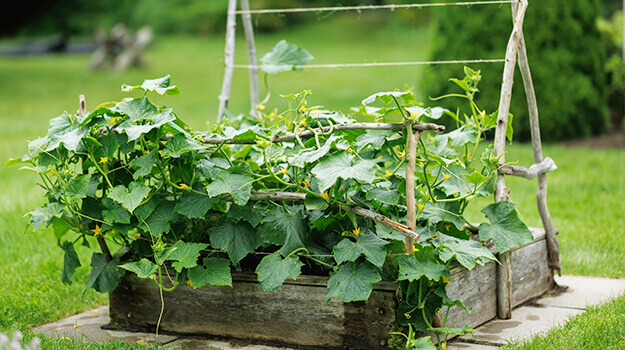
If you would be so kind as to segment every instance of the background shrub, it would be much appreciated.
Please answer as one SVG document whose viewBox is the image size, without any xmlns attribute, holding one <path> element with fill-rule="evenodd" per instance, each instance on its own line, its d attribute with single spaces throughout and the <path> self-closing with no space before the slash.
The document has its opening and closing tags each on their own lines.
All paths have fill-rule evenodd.
<svg viewBox="0 0 625 350">
<path fill-rule="evenodd" d="M 603 67 L 605 56 L 600 35 L 595 22 L 601 8 L 597 0 L 550 0 L 541 2 L 531 1 L 525 17 L 524 30 L 530 66 L 537 95 L 543 141 L 552 141 L 600 134 L 605 129 L 608 119 L 606 104 L 607 85 Z M 449 7 L 433 12 L 437 20 L 437 27 L 434 43 L 433 60 L 490 58 L 503 58 L 512 26 L 511 14 L 508 6 Z M 478 105 L 490 112 L 497 110 L 503 69 L 503 64 L 480 64 L 471 67 L 481 70 L 484 79 L 480 85 L 482 92 L 478 98 Z M 453 85 L 444 81 L 449 77 L 462 77 L 462 67 L 455 65 L 444 65 L 433 68 L 426 78 L 423 89 L 431 97 L 459 91 Z M 521 77 L 517 70 L 512 98 L 511 113 L 515 114 L 514 123 L 515 137 L 522 140 L 529 139 L 529 121 L 524 91 Z"/>
</svg>

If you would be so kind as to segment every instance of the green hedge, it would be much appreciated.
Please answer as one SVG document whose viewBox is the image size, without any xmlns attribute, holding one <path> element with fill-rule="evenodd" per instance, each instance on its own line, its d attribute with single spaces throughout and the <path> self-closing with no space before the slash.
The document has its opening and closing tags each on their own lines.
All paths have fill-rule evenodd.
<svg viewBox="0 0 625 350">
<path fill-rule="evenodd" d="M 553 141 L 595 135 L 604 131 L 608 120 L 606 105 L 607 84 L 603 69 L 604 53 L 600 35 L 595 23 L 600 7 L 599 0 L 550 0 L 545 2 L 534 1 L 530 2 L 525 19 L 524 30 L 530 66 L 537 95 L 543 141 Z M 489 58 L 503 58 L 512 26 L 510 6 L 449 7 L 432 12 L 437 20 L 433 60 Z M 484 80 L 480 86 L 484 92 L 478 98 L 478 104 L 490 112 L 497 109 L 503 69 L 503 63 L 471 65 L 473 69 L 481 69 Z M 454 84 L 445 83 L 445 77 L 462 76 L 462 67 L 455 65 L 443 65 L 432 68 L 426 75 L 423 90 L 431 97 L 458 91 Z M 529 123 L 526 100 L 521 77 L 517 69 L 510 112 L 514 114 L 515 137 L 521 140 L 529 139 Z"/>
</svg>

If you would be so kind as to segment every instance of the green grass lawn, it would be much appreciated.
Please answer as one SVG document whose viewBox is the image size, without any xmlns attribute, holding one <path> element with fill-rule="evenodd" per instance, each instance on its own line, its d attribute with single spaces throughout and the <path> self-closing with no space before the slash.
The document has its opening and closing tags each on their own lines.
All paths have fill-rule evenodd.
<svg viewBox="0 0 625 350">
<path fill-rule="evenodd" d="M 535 336 L 525 341 L 518 342 L 510 346 L 505 347 L 501 350 L 533 350 L 556 349 L 610 349 L 617 350 L 625 348 L 625 298 L 621 297 L 610 300 L 600 305 L 588 308 L 586 312 L 570 318 L 567 323 L 553 328 L 547 334 Z"/>
<path fill-rule="evenodd" d="M 144 78 L 154 78 L 169 74 L 182 91 L 180 96 L 158 98 L 155 103 L 168 105 L 193 128 L 203 130 L 215 119 L 223 70 L 223 38 L 159 37 L 146 54 L 147 68 L 118 73 L 87 71 L 89 55 L 52 55 L 22 58 L 0 58 L 0 163 L 26 153 L 26 141 L 35 139 L 47 130 L 48 120 L 66 110 L 75 112 L 81 92 L 87 96 L 88 109 L 103 101 L 118 100 L 124 97 L 119 88 L 122 83 L 140 84 Z M 548 176 L 549 188 L 548 200 L 555 227 L 560 228 L 563 273 L 624 278 L 625 274 L 625 215 L 625 176 L 625 152 L 613 150 L 568 149 L 560 145 L 546 145 L 543 153 L 555 159 L 559 169 Z M 22 330 L 106 303 L 107 297 L 90 291 L 81 297 L 88 275 L 85 268 L 78 269 L 71 287 L 61 283 L 62 252 L 50 231 L 25 232 L 26 220 L 23 215 L 43 202 L 42 191 L 36 187 L 37 177 L 14 166 L 0 170 L 0 257 L 4 271 L 0 276 L 0 332 L 18 329 Z M 262 35 L 257 38 L 261 55 L 282 38 L 307 49 L 316 57 L 313 63 L 339 63 L 425 60 L 429 54 L 430 32 L 428 28 L 397 23 L 385 24 L 376 18 L 368 18 L 364 15 L 356 18 L 339 16 L 279 35 Z M 272 97 L 269 107 L 287 108 L 287 104 L 277 95 L 309 89 L 314 91 L 309 103 L 345 111 L 373 92 L 416 86 L 420 77 L 428 73 L 421 67 L 399 68 L 384 68 L 309 70 L 299 73 L 283 73 L 269 78 Z M 508 182 L 514 200 L 528 225 L 541 226 L 535 203 L 536 181 L 510 178 Z M 230 108 L 235 114 L 249 110 L 247 72 L 239 69 L 236 73 Z M 507 160 L 519 159 L 519 165 L 528 166 L 533 163 L 531 146 L 515 145 L 508 148 Z M 71 349 L 58 340 L 46 339 L 42 349 Z M 237 63 L 247 63 L 244 42 L 239 39 Z M 82 264 L 88 266 L 90 252 L 85 249 L 78 251 Z M 484 218 L 479 212 L 469 212 L 469 220 L 479 222 Z"/>
</svg>

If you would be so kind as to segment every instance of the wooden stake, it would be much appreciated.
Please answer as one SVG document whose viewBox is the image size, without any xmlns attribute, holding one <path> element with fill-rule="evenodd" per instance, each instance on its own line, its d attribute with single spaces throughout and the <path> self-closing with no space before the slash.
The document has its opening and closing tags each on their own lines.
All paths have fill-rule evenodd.
<svg viewBox="0 0 625 350">
<path fill-rule="evenodd" d="M 225 61 L 225 70 L 221 93 L 219 96 L 219 106 L 217 120 L 218 123 L 223 116 L 229 100 L 232 83 L 234 69 L 235 47 L 236 17 L 236 0 L 229 0 L 228 11 L 226 34 Z"/>
<path fill-rule="evenodd" d="M 530 120 L 532 144 L 535 162 L 536 164 L 543 163 L 543 158 L 537 102 L 527 56 L 527 52 L 524 39 L 523 32 L 521 32 L 521 39 L 519 45 L 518 55 L 519 67 L 523 80 L 528 106 Z M 547 205 L 547 188 L 546 173 L 538 173 L 538 185 L 536 197 L 538 210 L 545 230 L 549 256 L 549 261 L 552 268 L 561 276 L 560 253 L 559 244 L 557 240 L 556 234 Z M 513 16 L 516 16 L 518 9 L 518 5 L 514 2 L 512 5 Z"/>
<path fill-rule="evenodd" d="M 108 263 L 112 261 L 113 260 L 112 255 L 105 240 L 103 236 L 99 235 L 97 238 L 97 241 L 104 255 L 107 262 Z M 81 94 L 79 96 L 79 107 L 77 111 L 77 113 L 81 118 L 85 116 L 86 110 L 86 100 L 85 95 Z"/>
<path fill-rule="evenodd" d="M 420 236 L 406 225 L 397 222 L 383 215 L 361 207 L 355 206 L 333 205 L 343 210 L 348 211 L 374 221 L 381 223 L 403 234 L 407 237 L 415 241 L 419 239 Z M 306 197 L 306 193 L 292 192 L 252 192 L 250 198 L 253 201 L 265 201 L 269 200 L 278 201 L 304 201 Z"/>
<path fill-rule="evenodd" d="M 415 189 L 414 185 L 415 183 L 415 179 L 414 175 L 418 140 L 421 135 L 422 131 L 412 132 L 412 125 L 408 120 L 406 123 L 406 133 L 408 140 L 406 155 L 408 156 L 406 170 L 405 185 L 407 213 L 407 226 L 412 231 L 416 231 L 416 210 Z M 414 246 L 415 240 L 407 236 L 405 239 L 405 243 L 404 254 L 412 254 L 414 251 Z"/>
<path fill-rule="evenodd" d="M 242 14 L 242 19 L 247 46 L 249 70 L 250 90 L 250 98 L 251 106 L 250 115 L 255 116 L 257 115 L 257 107 L 259 104 L 259 89 L 258 72 L 256 51 L 253 27 L 251 14 L 248 12 Z M 241 8 L 242 11 L 249 11 L 249 0 L 240 0 Z"/>
<path fill-rule="evenodd" d="M 514 25 L 513 30 L 507 45 L 506 56 L 506 62 L 504 68 L 503 79 L 498 114 L 494 144 L 494 156 L 497 157 L 501 156 L 501 163 L 505 163 L 505 145 L 506 133 L 513 82 L 514 73 L 518 48 L 521 39 L 522 27 L 524 17 L 527 4 L 524 0 L 519 0 L 518 10 L 514 18 Z M 511 257 L 510 252 L 499 254 L 499 260 L 501 264 L 498 267 L 498 317 L 504 319 L 510 319 L 512 315 L 512 295 L 511 282 L 512 278 Z M 505 185 L 504 175 L 499 174 L 495 192 L 495 201 L 498 202 L 508 199 L 508 190 Z"/>
</svg>

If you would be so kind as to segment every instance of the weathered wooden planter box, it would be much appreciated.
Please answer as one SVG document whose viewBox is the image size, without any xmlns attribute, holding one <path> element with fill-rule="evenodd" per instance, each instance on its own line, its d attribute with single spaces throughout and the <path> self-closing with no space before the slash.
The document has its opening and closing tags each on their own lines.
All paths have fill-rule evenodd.
<svg viewBox="0 0 625 350">
<path fill-rule="evenodd" d="M 368 301 L 345 303 L 334 297 L 324 308 L 327 278 L 315 276 L 299 276 L 296 281 L 289 280 L 281 287 L 271 292 L 262 292 L 254 274 L 233 274 L 233 288 L 220 286 L 208 286 L 195 289 L 185 286 L 163 294 L 165 305 L 160 330 L 166 332 L 238 339 L 249 342 L 288 345 L 303 349 L 386 349 L 391 330 L 395 324 L 397 300 L 396 293 L 398 283 L 380 282 L 376 284 Z M 453 308 L 450 313 L 448 324 L 475 327 L 497 317 L 496 264 L 490 263 L 483 267 L 479 266 L 471 271 L 461 268 L 452 268 L 450 282 L 447 288 L 448 294 L 452 299 L 459 299 L 474 310 L 470 315 L 460 308 Z M 142 330 L 155 330 L 161 308 L 160 292 L 154 285 L 129 273 L 110 296 L 110 315 L 113 326 Z M 547 262 L 547 248 L 543 229 L 531 229 L 536 241 L 512 252 L 513 273 L 512 278 L 513 306 L 517 306 L 548 291 L 553 285 L 553 276 Z"/>
</svg>

